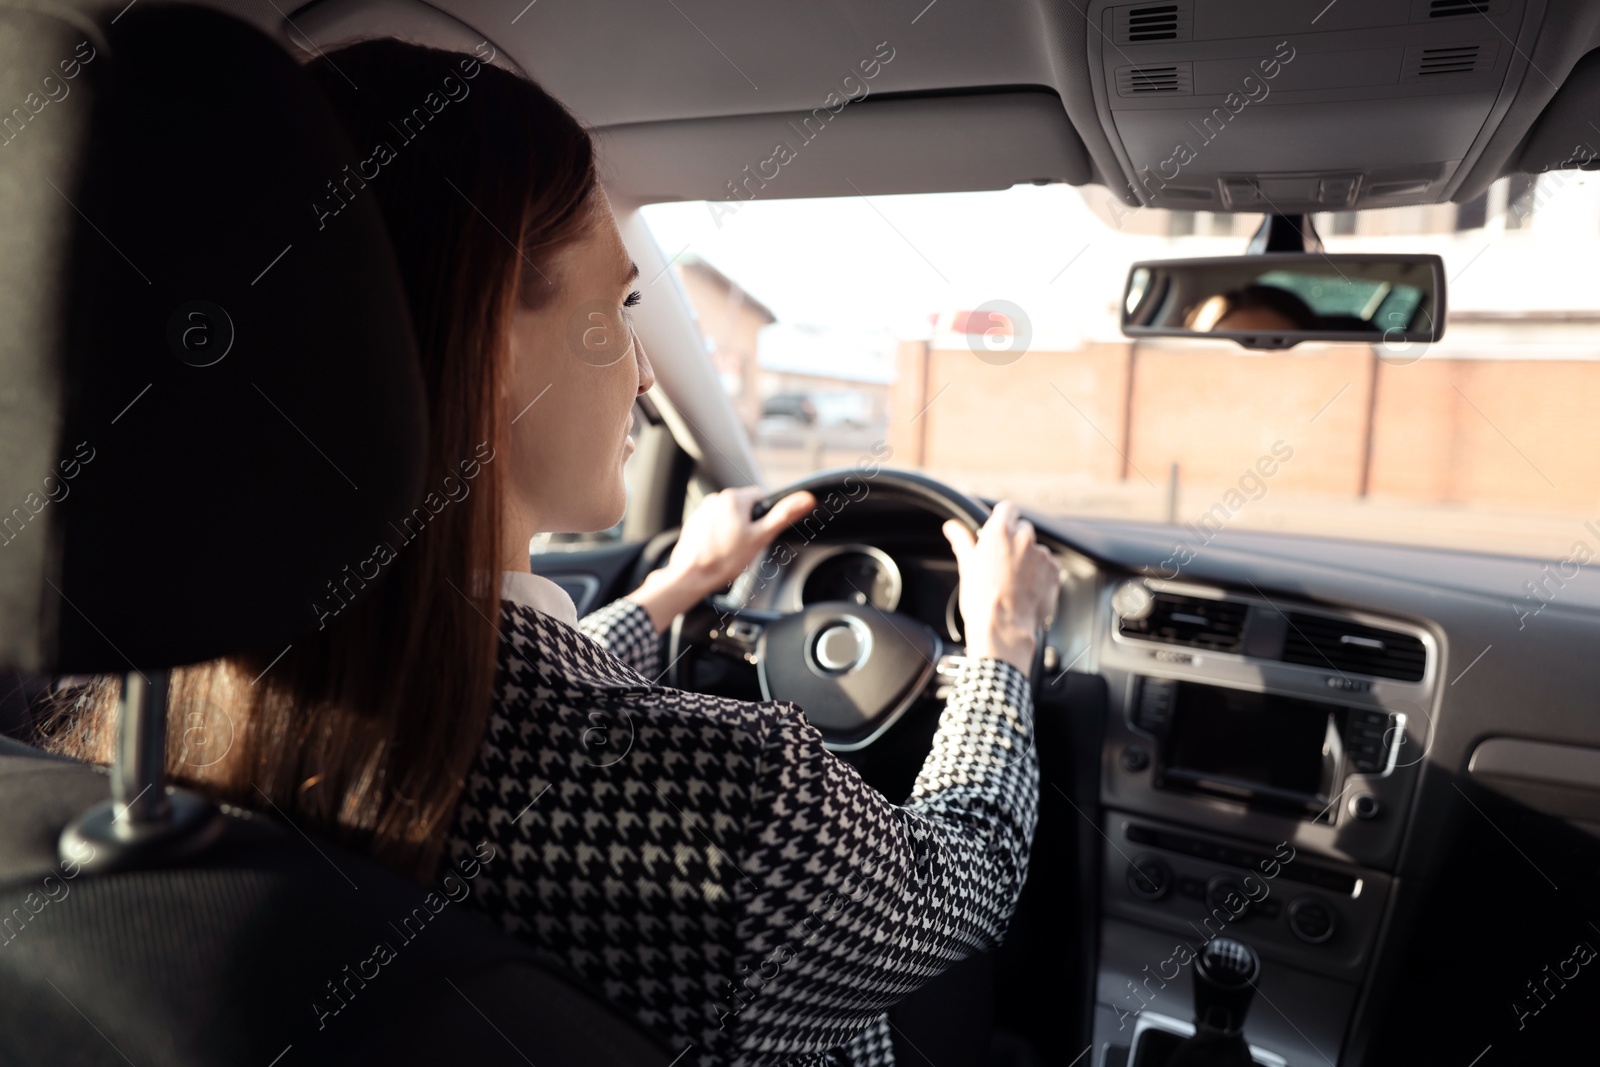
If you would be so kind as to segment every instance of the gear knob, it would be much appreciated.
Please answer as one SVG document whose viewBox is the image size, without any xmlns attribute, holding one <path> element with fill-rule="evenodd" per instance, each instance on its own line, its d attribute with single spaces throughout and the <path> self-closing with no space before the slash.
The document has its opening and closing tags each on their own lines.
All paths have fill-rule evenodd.
<svg viewBox="0 0 1600 1067">
<path fill-rule="evenodd" d="M 1253 949 L 1239 941 L 1218 937 L 1209 942 L 1196 960 L 1194 974 L 1196 1027 L 1237 1034 L 1241 1031 L 1254 994 L 1261 967 L 1259 958 Z"/>
</svg>

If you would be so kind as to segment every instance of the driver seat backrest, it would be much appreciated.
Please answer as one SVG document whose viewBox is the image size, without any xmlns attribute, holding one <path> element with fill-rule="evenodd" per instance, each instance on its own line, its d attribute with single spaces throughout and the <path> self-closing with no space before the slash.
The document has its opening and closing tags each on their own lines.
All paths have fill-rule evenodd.
<svg viewBox="0 0 1600 1067">
<path fill-rule="evenodd" d="M 0 1060 L 9 1065 L 112 1065 L 317 1064 L 363 1065 L 446 1064 L 569 1067 L 591 1064 L 663 1067 L 670 1059 L 594 995 L 471 912 L 472 880 L 503 856 L 442 871 L 432 889 L 421 888 L 328 841 L 310 842 L 271 818 L 231 811 L 223 838 L 189 865 L 94 875 L 57 855 L 57 832 L 78 812 L 108 795 L 104 772 L 0 738 L 0 979 Z"/>
<path fill-rule="evenodd" d="M 120 674 L 161 679 L 167 669 L 242 650 L 287 647 L 316 623 L 310 605 L 331 576 L 368 553 L 389 515 L 406 513 L 421 496 L 427 431 L 421 383 L 401 285 L 376 207 L 359 199 L 322 231 L 310 206 L 353 155 L 313 81 L 274 42 L 234 18 L 197 6 L 74 0 L 46 7 L 0 0 L 0 319 L 0 666 L 32 674 Z M 664 1065 L 670 1058 L 609 1007 L 476 914 L 467 898 L 489 853 L 420 886 L 271 816 L 228 808 L 208 821 L 216 838 L 186 855 L 105 869 L 62 849 L 62 829 L 113 792 L 107 772 L 0 738 L 0 1060 L 8 1064 L 270 1065 L 455 1063 Z"/>
</svg>

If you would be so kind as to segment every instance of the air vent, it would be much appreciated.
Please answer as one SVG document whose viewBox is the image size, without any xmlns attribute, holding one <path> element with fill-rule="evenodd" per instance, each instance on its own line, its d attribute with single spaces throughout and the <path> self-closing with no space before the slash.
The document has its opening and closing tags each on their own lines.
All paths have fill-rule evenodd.
<svg viewBox="0 0 1600 1067">
<path fill-rule="evenodd" d="M 1413 682 L 1423 680 L 1426 664 L 1426 651 L 1422 641 L 1410 634 L 1367 626 L 1330 616 L 1291 612 L 1283 657 L 1285 662 L 1317 668 Z"/>
<path fill-rule="evenodd" d="M 1160 592 L 1155 595 L 1155 605 L 1150 615 L 1142 620 L 1120 620 L 1120 632 L 1125 636 L 1222 652 L 1238 652 L 1241 647 L 1241 634 L 1247 610 L 1247 604 L 1229 600 L 1215 600 Z"/>
<path fill-rule="evenodd" d="M 1480 51 L 1479 45 L 1423 49 L 1418 74 L 1427 75 L 1468 72 L 1476 67 Z"/>
<path fill-rule="evenodd" d="M 1188 2 L 1180 3 L 1154 4 L 1117 8 L 1114 36 L 1116 44 L 1139 44 L 1172 41 L 1184 41 L 1190 39 L 1191 18 Z"/>
<path fill-rule="evenodd" d="M 1421 48 L 1413 46 L 1405 50 L 1402 75 L 1403 81 L 1430 83 L 1448 82 L 1452 78 L 1494 68 L 1498 48 L 1493 41 Z"/>
<path fill-rule="evenodd" d="M 1188 63 L 1154 66 L 1130 66 L 1118 68 L 1116 72 L 1118 91 L 1120 96 L 1134 96 L 1150 94 L 1181 95 L 1192 95 L 1192 66 Z"/>
<path fill-rule="evenodd" d="M 1488 16 L 1491 12 L 1491 0 L 1432 0 L 1429 6 L 1428 15 L 1430 19 L 1458 17 L 1472 15 Z"/>
</svg>

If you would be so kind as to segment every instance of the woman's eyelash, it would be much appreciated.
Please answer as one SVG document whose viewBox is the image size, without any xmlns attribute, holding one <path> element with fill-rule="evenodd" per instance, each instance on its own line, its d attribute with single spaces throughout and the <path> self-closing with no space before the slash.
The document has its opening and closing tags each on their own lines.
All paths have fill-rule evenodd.
<svg viewBox="0 0 1600 1067">
<path fill-rule="evenodd" d="M 638 305 L 642 299 L 641 291 L 635 290 L 628 294 L 623 303 L 623 307 L 633 307 Z"/>
</svg>

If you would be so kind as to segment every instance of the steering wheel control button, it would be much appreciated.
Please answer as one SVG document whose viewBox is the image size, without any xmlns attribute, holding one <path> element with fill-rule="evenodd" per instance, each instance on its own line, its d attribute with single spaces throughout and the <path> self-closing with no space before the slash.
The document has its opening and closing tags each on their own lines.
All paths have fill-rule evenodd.
<svg viewBox="0 0 1600 1067">
<path fill-rule="evenodd" d="M 870 634 L 864 626 L 852 619 L 845 619 L 827 626 L 818 634 L 812 650 L 817 664 L 824 671 L 835 674 L 847 673 L 861 666 L 870 656 L 872 643 Z"/>
<path fill-rule="evenodd" d="M 743 619 L 734 619 L 727 624 L 726 631 L 727 637 L 733 640 L 752 643 L 759 637 L 761 628 L 758 623 Z"/>
<path fill-rule="evenodd" d="M 1337 923 L 1336 916 L 1331 907 L 1319 898 L 1311 896 L 1301 896 L 1291 903 L 1288 910 L 1288 924 L 1292 932 L 1300 939 L 1310 944 L 1320 944 L 1329 940 L 1334 934 Z"/>
<path fill-rule="evenodd" d="M 1382 813 L 1382 804 L 1377 796 L 1369 792 L 1362 792 L 1351 797 L 1348 803 L 1350 813 L 1358 819 L 1365 821 L 1376 820 Z"/>
<path fill-rule="evenodd" d="M 1126 881 L 1130 892 L 1140 899 L 1153 902 L 1163 899 L 1171 890 L 1174 884 L 1174 875 L 1168 864 L 1159 857 L 1151 854 L 1142 854 L 1129 864 L 1126 873 Z"/>
<path fill-rule="evenodd" d="M 1123 751 L 1121 757 L 1121 764 L 1123 769 L 1131 773 L 1140 773 L 1149 767 L 1151 758 L 1148 750 L 1141 745 L 1129 745 Z"/>
</svg>

